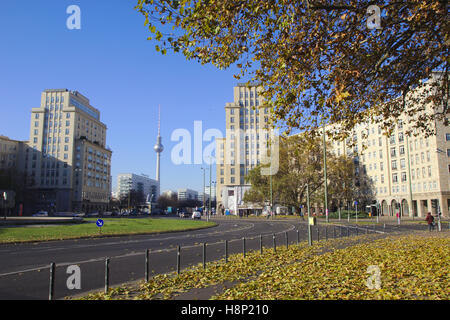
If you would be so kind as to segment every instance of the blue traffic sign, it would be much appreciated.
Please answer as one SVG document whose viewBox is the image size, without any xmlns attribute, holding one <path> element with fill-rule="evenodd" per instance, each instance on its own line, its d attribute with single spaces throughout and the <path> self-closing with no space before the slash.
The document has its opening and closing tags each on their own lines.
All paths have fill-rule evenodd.
<svg viewBox="0 0 450 320">
<path fill-rule="evenodd" d="M 96 224 L 98 227 L 102 227 L 104 225 L 104 221 L 102 219 L 98 219 L 96 222 Z"/>
</svg>

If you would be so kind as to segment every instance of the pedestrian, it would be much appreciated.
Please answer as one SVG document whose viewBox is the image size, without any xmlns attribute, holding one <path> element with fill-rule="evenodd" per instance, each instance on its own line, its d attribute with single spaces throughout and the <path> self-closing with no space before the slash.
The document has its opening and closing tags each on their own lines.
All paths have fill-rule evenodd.
<svg viewBox="0 0 450 320">
<path fill-rule="evenodd" d="M 428 224 L 429 230 L 430 231 L 434 230 L 434 218 L 431 214 L 431 212 L 428 212 L 428 213 L 425 220 Z"/>
</svg>

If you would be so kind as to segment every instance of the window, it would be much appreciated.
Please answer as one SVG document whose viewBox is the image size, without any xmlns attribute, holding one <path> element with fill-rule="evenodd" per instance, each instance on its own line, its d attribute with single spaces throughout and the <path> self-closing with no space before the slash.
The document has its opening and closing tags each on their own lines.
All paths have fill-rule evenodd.
<svg viewBox="0 0 450 320">
<path fill-rule="evenodd" d="M 406 182 L 406 172 L 402 172 L 401 175 L 401 180 L 402 182 Z"/>
<path fill-rule="evenodd" d="M 395 183 L 399 182 L 398 181 L 398 176 L 395 172 L 392 176 L 392 181 Z"/>
<path fill-rule="evenodd" d="M 447 133 L 446 136 L 446 141 L 450 141 L 450 133 Z"/>
<path fill-rule="evenodd" d="M 39 121 L 35 121 L 35 127 L 38 127 L 39 125 Z"/>
<path fill-rule="evenodd" d="M 390 144 L 395 144 L 396 143 L 395 138 L 395 137 L 393 134 L 390 138 Z"/>
<path fill-rule="evenodd" d="M 406 164 L 405 159 L 401 159 L 400 161 L 400 165 L 401 169 L 405 169 L 406 168 Z"/>
<path fill-rule="evenodd" d="M 405 148 L 403 145 L 399 147 L 399 153 L 400 155 L 404 155 L 405 153 Z"/>
<path fill-rule="evenodd" d="M 391 149 L 391 155 L 392 157 L 396 157 L 396 148 L 394 147 L 392 148 Z"/>
<path fill-rule="evenodd" d="M 393 159 L 391 168 L 394 170 L 398 169 L 397 168 L 397 162 L 398 161 L 394 160 Z"/>
<path fill-rule="evenodd" d="M 432 173 L 431 166 L 428 166 L 428 177 L 432 177 Z"/>
</svg>

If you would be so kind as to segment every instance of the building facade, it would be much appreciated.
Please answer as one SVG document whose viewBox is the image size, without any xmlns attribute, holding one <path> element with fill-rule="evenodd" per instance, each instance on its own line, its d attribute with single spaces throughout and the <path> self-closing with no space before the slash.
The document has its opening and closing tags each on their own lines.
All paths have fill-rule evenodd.
<svg viewBox="0 0 450 320">
<path fill-rule="evenodd" d="M 226 133 L 226 138 L 216 139 L 216 155 L 217 159 L 216 168 L 217 183 L 216 188 L 217 209 L 219 213 L 224 213 L 226 209 L 232 214 L 239 214 L 239 211 L 254 211 L 263 209 L 244 203 L 242 195 L 251 186 L 244 180 L 249 171 L 259 164 L 267 154 L 268 141 L 270 140 L 269 131 L 269 109 L 264 104 L 263 97 L 259 95 L 260 88 L 256 85 L 250 86 L 243 84 L 238 84 L 233 90 L 234 101 L 225 105 Z"/>
<path fill-rule="evenodd" d="M 441 121 L 437 121 L 433 124 L 436 134 L 425 138 L 424 133 L 415 131 L 408 135 L 411 121 L 417 120 L 418 114 L 410 118 L 404 114 L 399 118 L 390 136 L 386 136 L 379 125 L 372 123 L 361 124 L 355 127 L 348 141 L 333 141 L 333 152 L 338 155 L 347 155 L 353 158 L 355 166 L 355 177 L 361 174 L 367 175 L 371 183 L 371 187 L 380 211 L 384 215 L 394 216 L 398 213 L 403 216 L 411 216 L 425 217 L 428 211 L 435 215 L 437 210 L 441 210 L 442 215 L 449 217 L 450 199 L 450 128 Z M 427 105 L 425 110 L 429 111 L 432 105 Z M 418 91 L 411 94 L 417 95 L 422 93 Z M 334 131 L 330 125 L 327 130 Z M 433 77 L 428 81 L 434 81 Z M 353 145 L 349 142 L 353 141 Z"/>
<path fill-rule="evenodd" d="M 108 209 L 111 192 L 111 158 L 112 152 L 106 145 L 106 125 L 101 122 L 99 110 L 91 106 L 88 98 L 76 91 L 70 91 L 66 89 L 50 89 L 42 92 L 40 107 L 31 109 L 30 139 L 25 153 L 24 170 L 27 176 L 27 184 L 35 195 L 36 209 L 57 212 L 79 211 L 83 212 L 104 211 Z"/>
<path fill-rule="evenodd" d="M 197 191 L 186 188 L 184 189 L 179 189 L 177 192 L 178 197 L 178 201 L 195 200 L 199 200 L 199 196 Z"/>
<path fill-rule="evenodd" d="M 117 180 L 117 195 L 119 199 L 127 196 L 132 189 L 138 192 L 142 192 L 146 201 L 150 202 L 153 195 L 153 202 L 157 202 L 156 201 L 160 194 L 160 186 L 158 181 L 151 179 L 147 176 L 143 175 L 139 175 L 131 173 L 124 173 L 118 175 Z"/>
</svg>

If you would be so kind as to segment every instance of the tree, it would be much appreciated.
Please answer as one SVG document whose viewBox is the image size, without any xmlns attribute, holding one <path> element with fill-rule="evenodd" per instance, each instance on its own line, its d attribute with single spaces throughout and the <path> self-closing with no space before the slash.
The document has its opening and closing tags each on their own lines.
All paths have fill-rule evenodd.
<svg viewBox="0 0 450 320">
<path fill-rule="evenodd" d="M 135 207 L 139 205 L 142 205 L 145 201 L 145 197 L 142 191 L 138 191 L 133 189 L 126 194 L 121 195 L 120 199 L 120 203 L 122 208 Z"/>
<path fill-rule="evenodd" d="M 157 201 L 160 208 L 163 209 L 167 209 L 167 207 L 177 207 L 178 205 L 178 201 L 177 196 L 176 194 L 172 194 L 168 195 L 164 194 L 159 196 Z"/>
<path fill-rule="evenodd" d="M 276 174 L 272 176 L 272 188 L 274 203 L 278 203 L 292 207 L 296 207 L 299 211 L 301 205 L 305 205 L 307 196 L 307 185 L 309 189 L 311 203 L 324 203 L 323 146 L 322 138 L 316 137 L 311 137 L 308 135 L 303 134 L 287 137 L 280 137 L 279 160 L 279 169 Z M 342 197 L 344 191 L 336 185 L 342 183 L 347 183 L 346 191 L 354 190 L 354 170 L 352 161 L 345 157 L 336 157 L 330 152 L 331 146 L 327 142 L 327 162 L 329 187 L 328 193 L 336 193 L 330 199 Z M 259 165 L 250 171 L 246 178 L 248 182 L 252 185 L 251 189 L 247 191 L 244 197 L 245 201 L 263 204 L 270 199 L 270 194 L 269 183 L 270 176 L 261 175 L 261 169 L 265 165 Z"/>
<path fill-rule="evenodd" d="M 443 0 L 402 0 L 398 1 L 342 0 L 269 0 L 265 1 L 247 0 L 139 0 L 136 9 L 145 16 L 145 23 L 153 35 L 147 39 L 159 41 L 155 49 L 164 54 L 169 50 L 180 52 L 189 60 L 195 60 L 203 64 L 212 64 L 221 69 L 236 65 L 239 71 L 234 76 L 239 79 L 245 76 L 263 87 L 262 94 L 272 108 L 274 124 L 286 126 L 288 131 L 293 129 L 306 130 L 314 134 L 322 123 L 339 123 L 340 130 L 333 133 L 334 138 L 344 139 L 357 123 L 373 121 L 382 125 L 388 135 L 394 121 L 404 112 L 412 119 L 410 133 L 416 129 L 429 135 L 434 132 L 430 124 L 437 120 L 447 121 L 449 92 L 449 37 L 448 2 Z M 432 78 L 433 71 L 441 71 L 436 82 L 425 84 L 420 81 Z M 416 89 L 424 89 L 422 94 L 410 99 L 410 93 Z M 423 106 L 430 102 L 433 107 L 425 110 Z M 381 28 L 373 28 L 377 18 Z"/>
</svg>

